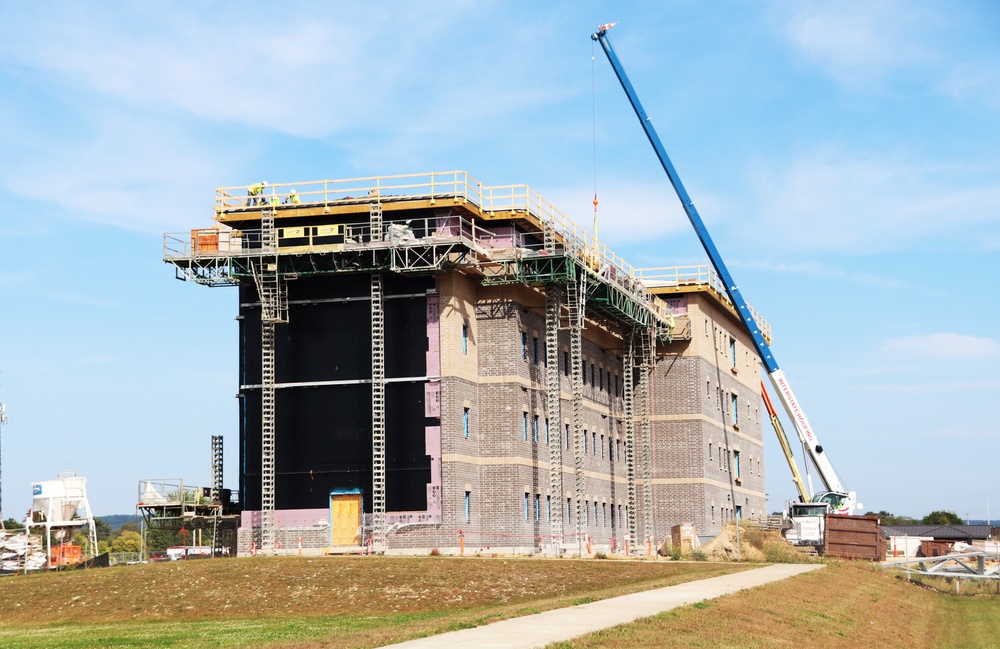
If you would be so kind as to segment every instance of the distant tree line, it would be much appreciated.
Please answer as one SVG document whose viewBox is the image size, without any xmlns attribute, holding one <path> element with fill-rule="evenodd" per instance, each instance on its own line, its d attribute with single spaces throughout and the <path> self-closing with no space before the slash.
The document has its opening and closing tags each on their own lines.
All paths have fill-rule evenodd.
<svg viewBox="0 0 1000 649">
<path fill-rule="evenodd" d="M 133 552 L 138 554 L 142 549 L 142 539 L 138 523 L 129 520 L 115 528 L 99 517 L 94 517 L 98 554 L 110 552 L 117 553 Z M 146 551 L 151 554 L 164 551 L 169 547 L 183 545 L 185 541 L 183 532 L 179 530 L 146 530 Z M 84 527 L 78 529 L 73 533 L 72 542 L 82 547 L 85 555 L 90 552 L 89 539 Z M 4 529 L 11 531 L 24 529 L 25 525 L 11 518 L 4 520 Z M 41 534 L 41 528 L 36 528 L 37 533 Z"/>
<path fill-rule="evenodd" d="M 914 525 L 962 525 L 966 522 L 956 513 L 944 510 L 936 510 L 930 513 L 919 520 L 908 516 L 898 516 L 886 511 L 883 510 L 876 512 L 867 511 L 866 516 L 875 516 L 879 517 L 883 525 L 891 526 Z"/>
</svg>

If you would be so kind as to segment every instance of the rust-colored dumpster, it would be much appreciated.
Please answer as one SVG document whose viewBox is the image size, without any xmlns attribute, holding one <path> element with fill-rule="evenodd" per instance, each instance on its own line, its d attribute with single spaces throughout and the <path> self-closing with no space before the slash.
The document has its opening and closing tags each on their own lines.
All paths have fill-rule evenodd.
<svg viewBox="0 0 1000 649">
<path fill-rule="evenodd" d="M 826 535 L 823 556 L 874 561 L 885 561 L 887 545 L 881 534 L 879 518 L 874 516 L 856 516 L 828 514 L 826 518 Z"/>
</svg>

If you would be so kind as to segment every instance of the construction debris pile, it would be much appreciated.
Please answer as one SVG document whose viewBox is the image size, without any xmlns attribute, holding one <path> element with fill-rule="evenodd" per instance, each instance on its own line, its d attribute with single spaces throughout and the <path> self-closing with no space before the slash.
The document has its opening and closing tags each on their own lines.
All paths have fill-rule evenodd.
<svg viewBox="0 0 1000 649">
<path fill-rule="evenodd" d="M 46 566 L 46 558 L 40 537 L 30 535 L 24 532 L 14 533 L 0 530 L 0 575 L 7 575 L 21 572 L 39 570 Z"/>
</svg>

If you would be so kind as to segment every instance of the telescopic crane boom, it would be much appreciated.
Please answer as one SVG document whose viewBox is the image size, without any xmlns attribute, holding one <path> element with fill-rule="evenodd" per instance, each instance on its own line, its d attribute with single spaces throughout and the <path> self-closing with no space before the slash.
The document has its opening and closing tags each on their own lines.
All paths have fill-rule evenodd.
<svg viewBox="0 0 1000 649">
<path fill-rule="evenodd" d="M 606 34 L 615 23 L 601 26 L 591 38 L 600 43 L 640 122 L 710 260 L 725 286 L 728 295 L 748 331 L 786 412 L 793 423 L 799 438 L 817 469 L 828 491 L 814 494 L 812 500 L 828 502 L 834 513 L 850 514 L 857 506 L 855 494 L 847 491 L 811 427 L 803 409 L 798 402 L 783 372 L 780 368 L 712 239 L 638 98 Z"/>
</svg>

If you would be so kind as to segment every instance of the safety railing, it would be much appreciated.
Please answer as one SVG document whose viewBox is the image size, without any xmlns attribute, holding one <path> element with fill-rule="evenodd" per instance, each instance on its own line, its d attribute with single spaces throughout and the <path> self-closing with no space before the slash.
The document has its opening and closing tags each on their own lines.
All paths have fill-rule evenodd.
<svg viewBox="0 0 1000 649">
<path fill-rule="evenodd" d="M 330 206 L 338 203 L 376 199 L 424 199 L 431 200 L 447 198 L 470 200 L 477 204 L 481 204 L 482 184 L 463 170 L 429 173 L 283 183 L 257 183 L 253 185 L 217 188 L 215 205 L 216 213 L 226 213 L 260 205 L 278 205 L 293 204 Z"/>
<path fill-rule="evenodd" d="M 669 305 L 646 291 L 662 279 L 651 272 L 664 269 L 637 270 L 526 185 L 485 186 L 465 171 L 452 171 L 287 183 L 276 183 L 216 188 L 215 210 L 220 214 L 262 206 L 298 205 L 307 206 L 366 203 L 376 200 L 426 200 L 451 199 L 474 204 L 487 214 L 509 213 L 513 216 L 522 213 L 537 220 L 542 230 L 552 229 L 563 253 L 574 258 L 600 279 L 615 284 L 649 306 L 658 318 L 666 322 L 672 314 Z M 164 259 L 169 261 L 193 257 L 225 257 L 234 254 L 251 254 L 260 248 L 260 232 L 256 230 L 235 230 L 218 227 L 164 236 Z M 505 254 L 542 254 L 543 231 L 527 233 L 521 245 L 509 248 Z M 371 241 L 368 223 L 342 224 L 345 246 Z M 484 243 L 477 234 L 475 223 L 463 219 L 458 232 L 473 244 L 484 248 Z M 708 284 L 724 295 L 724 288 L 706 267 L 687 267 L 704 270 L 705 276 L 695 274 L 690 283 Z M 445 235 L 429 226 L 415 229 L 410 223 L 414 238 Z M 318 247 L 311 238 L 315 228 L 302 227 L 307 234 L 300 246 Z M 397 236 L 402 223 L 387 222 L 383 240 L 393 234 L 389 229 L 395 224 Z"/>
<path fill-rule="evenodd" d="M 719 294 L 726 303 L 733 307 L 724 284 L 716 271 L 708 265 L 692 265 L 688 266 L 661 267 L 637 269 L 636 273 L 639 280 L 649 288 L 694 286 L 707 287 Z M 748 305 L 749 310 L 760 330 L 763 337 L 767 340 L 771 340 L 771 325 L 753 307 Z"/>
</svg>

